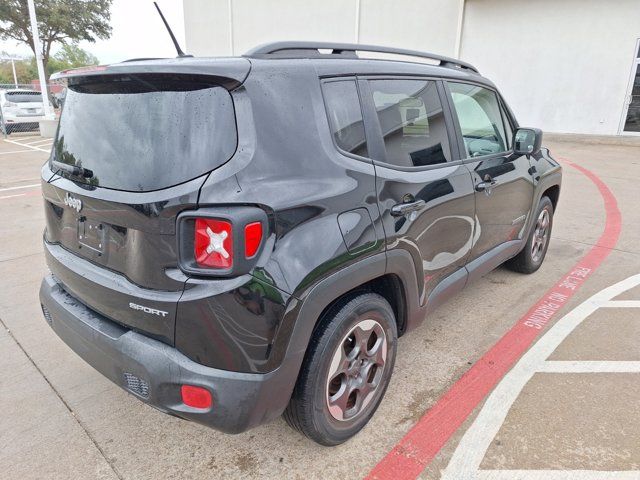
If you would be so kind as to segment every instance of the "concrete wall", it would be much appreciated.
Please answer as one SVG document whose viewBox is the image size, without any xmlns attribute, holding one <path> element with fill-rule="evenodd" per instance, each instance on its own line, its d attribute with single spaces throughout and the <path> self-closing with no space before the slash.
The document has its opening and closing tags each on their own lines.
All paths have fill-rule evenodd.
<svg viewBox="0 0 640 480">
<path fill-rule="evenodd" d="M 467 0 L 464 15 L 461 58 L 474 64 L 498 85 L 522 125 L 538 126 L 550 132 L 562 132 L 613 135 L 618 133 L 632 64 L 635 54 L 636 39 L 640 37 L 640 0 L 601 1 L 597 0 Z"/>
<path fill-rule="evenodd" d="M 456 31 L 462 0 L 328 0 L 304 2 L 293 0 L 183 0 L 185 21 L 186 51 L 196 55 L 238 55 L 261 43 L 280 40 L 308 40 L 370 43 L 418 49 L 449 55 L 454 55 Z M 229 29 L 229 5 L 231 5 L 232 36 Z"/>
<path fill-rule="evenodd" d="M 183 0 L 185 28 L 185 51 L 195 56 L 214 56 L 231 55 L 230 40 L 230 29 L 228 0 Z"/>
<path fill-rule="evenodd" d="M 360 31 L 359 42 L 373 44 L 421 50 L 451 56 L 455 55 L 458 16 L 463 2 L 459 0 L 361 0 L 360 17 Z"/>
<path fill-rule="evenodd" d="M 471 62 L 496 83 L 523 125 L 537 126 L 546 131 L 611 135 L 618 134 L 637 39 L 640 35 L 640 0 L 465 0 L 460 57 Z M 417 49 L 454 56 L 457 52 L 457 35 L 464 0 L 330 0 L 314 1 L 276 0 L 183 0 L 187 51 L 200 56 L 241 54 L 259 43 L 280 40 L 317 40 L 370 43 Z"/>
</svg>

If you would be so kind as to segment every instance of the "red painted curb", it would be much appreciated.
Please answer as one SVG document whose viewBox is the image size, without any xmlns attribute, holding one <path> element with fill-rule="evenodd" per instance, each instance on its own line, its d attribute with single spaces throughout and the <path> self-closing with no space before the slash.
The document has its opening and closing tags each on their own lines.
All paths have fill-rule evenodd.
<svg viewBox="0 0 640 480">
<path fill-rule="evenodd" d="M 541 331 L 555 314 L 572 296 L 608 255 L 617 242 L 621 229 L 621 217 L 615 197 L 605 184 L 592 172 L 565 159 L 564 162 L 587 176 L 597 187 L 604 201 L 606 216 L 605 228 L 597 242 L 581 260 L 537 301 L 497 343 L 458 380 L 379 463 L 370 472 L 366 479 L 386 480 L 390 479 L 397 480 L 414 479 L 421 473 L 466 419 L 532 344 Z"/>
</svg>

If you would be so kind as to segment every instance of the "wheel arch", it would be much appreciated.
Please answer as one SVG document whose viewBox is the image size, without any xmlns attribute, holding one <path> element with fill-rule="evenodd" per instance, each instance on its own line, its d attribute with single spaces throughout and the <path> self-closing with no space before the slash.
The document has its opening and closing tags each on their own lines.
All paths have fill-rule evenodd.
<svg viewBox="0 0 640 480">
<path fill-rule="evenodd" d="M 424 316 L 424 308 L 420 302 L 414 264 L 410 254 L 403 250 L 393 250 L 376 254 L 354 263 L 325 278 L 312 287 L 302 298 L 295 299 L 287 310 L 285 322 L 292 322 L 292 331 L 280 370 L 287 372 L 287 385 L 282 385 L 280 412 L 284 411 L 295 386 L 306 352 L 321 319 L 330 311 L 360 292 L 372 292 L 381 294 L 390 304 L 396 315 L 399 333 L 412 329 Z"/>
<path fill-rule="evenodd" d="M 562 180 L 562 171 L 559 167 L 548 172 L 539 179 L 534 191 L 533 200 L 530 213 L 525 231 L 526 233 L 525 238 L 528 236 L 535 223 L 534 214 L 543 196 L 549 197 L 553 205 L 555 213 L 559 199 Z"/>
<path fill-rule="evenodd" d="M 311 334 L 311 339 L 324 319 L 335 313 L 353 298 L 362 294 L 371 293 L 377 294 L 384 298 L 390 305 L 394 313 L 399 336 L 403 335 L 406 324 L 406 302 L 405 289 L 402 281 L 395 273 L 387 273 L 354 287 L 337 298 L 324 308 L 315 324 Z"/>
<path fill-rule="evenodd" d="M 555 213 L 557 206 L 559 200 L 560 190 L 560 184 L 554 184 L 545 189 L 541 194 L 541 198 L 545 196 L 551 200 L 553 207 Z"/>
</svg>

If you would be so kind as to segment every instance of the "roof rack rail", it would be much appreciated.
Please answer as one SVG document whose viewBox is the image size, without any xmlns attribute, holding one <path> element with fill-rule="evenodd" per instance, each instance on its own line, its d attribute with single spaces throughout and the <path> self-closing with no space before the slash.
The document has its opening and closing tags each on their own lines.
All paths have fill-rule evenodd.
<svg viewBox="0 0 640 480">
<path fill-rule="evenodd" d="M 449 57 L 431 53 L 399 48 L 360 44 L 304 41 L 283 41 L 264 44 L 253 48 L 246 52 L 245 56 L 263 58 L 300 58 L 327 57 L 335 55 L 351 58 L 358 58 L 356 51 L 393 54 L 409 56 L 439 61 L 439 66 L 452 68 L 467 69 L 476 73 L 480 73 L 474 66 L 466 62 Z M 323 53 L 319 50 L 331 50 L 331 53 Z"/>
<path fill-rule="evenodd" d="M 165 57 L 141 57 L 137 58 L 132 58 L 120 61 L 119 63 L 126 63 L 131 62 L 140 61 L 159 60 L 167 58 Z"/>
</svg>

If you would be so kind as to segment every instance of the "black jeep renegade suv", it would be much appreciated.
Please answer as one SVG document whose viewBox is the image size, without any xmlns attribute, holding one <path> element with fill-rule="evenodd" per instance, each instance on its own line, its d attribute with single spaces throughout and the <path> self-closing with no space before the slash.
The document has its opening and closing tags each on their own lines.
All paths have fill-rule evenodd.
<svg viewBox="0 0 640 480">
<path fill-rule="evenodd" d="M 44 247 L 51 274 L 43 279 L 40 295 L 44 316 L 56 333 L 81 357 L 115 383 L 161 411 L 229 432 L 240 432 L 282 415 L 301 432 L 325 446 L 344 442 L 364 426 L 379 405 L 392 374 L 399 337 L 415 327 L 444 300 L 503 263 L 520 272 L 532 273 L 541 265 L 547 249 L 561 182 L 561 168 L 541 146 L 540 130 L 521 128 L 494 85 L 468 63 L 427 53 L 361 45 L 290 42 L 261 46 L 238 58 L 188 58 L 141 60 L 63 73 L 68 91 L 51 157 L 41 170 L 46 217 Z M 435 64 L 359 58 L 356 51 L 382 52 L 429 59 Z"/>
</svg>

